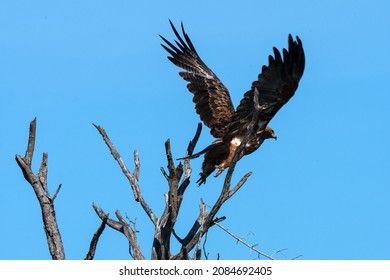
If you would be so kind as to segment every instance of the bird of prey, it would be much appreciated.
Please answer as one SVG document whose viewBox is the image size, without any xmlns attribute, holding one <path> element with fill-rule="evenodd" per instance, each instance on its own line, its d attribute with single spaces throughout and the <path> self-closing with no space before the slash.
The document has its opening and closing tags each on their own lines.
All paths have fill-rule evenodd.
<svg viewBox="0 0 390 280">
<path fill-rule="evenodd" d="M 230 166 L 236 150 L 245 136 L 254 115 L 256 103 L 258 112 L 255 126 L 251 133 L 248 141 L 239 155 L 239 159 L 257 150 L 265 139 L 272 138 L 276 139 L 276 135 L 272 129 L 267 126 L 269 122 L 283 105 L 294 95 L 304 71 L 305 57 L 301 40 L 298 36 L 294 39 L 290 34 L 288 40 L 288 50 L 284 49 L 281 54 L 277 48 L 273 47 L 273 55 L 269 56 L 268 66 L 264 65 L 258 79 L 252 83 L 251 87 L 244 96 L 235 110 L 228 90 L 210 68 L 202 61 L 184 28 L 183 23 L 181 25 L 182 37 L 173 24 L 169 21 L 177 39 L 172 43 L 160 35 L 166 45 L 160 44 L 169 54 L 168 59 L 174 64 L 184 70 L 178 74 L 188 83 L 187 88 L 192 93 L 196 111 L 205 125 L 210 128 L 211 135 L 217 139 L 205 149 L 198 153 L 191 156 L 193 158 L 205 153 L 199 180 L 196 182 L 200 185 L 206 182 L 206 178 L 217 169 L 216 176 L 220 175 L 224 170 Z M 257 96 L 257 102 L 253 100 Z"/>
</svg>

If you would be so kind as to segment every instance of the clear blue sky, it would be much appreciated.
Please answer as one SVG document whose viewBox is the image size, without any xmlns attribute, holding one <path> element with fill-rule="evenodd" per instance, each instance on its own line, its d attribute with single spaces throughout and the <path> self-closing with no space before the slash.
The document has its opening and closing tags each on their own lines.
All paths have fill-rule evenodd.
<svg viewBox="0 0 390 280">
<path fill-rule="evenodd" d="M 163 193 L 167 191 L 167 185 L 159 169 L 166 166 L 164 140 L 171 139 L 174 157 L 183 156 L 188 141 L 192 138 L 199 120 L 193 108 L 190 95 L 178 74 L 178 69 L 166 59 L 167 54 L 160 46 L 159 33 L 170 40 L 174 38 L 168 22 L 168 17 L 178 26 L 182 20 L 201 57 L 229 88 L 235 105 L 256 78 L 273 47 L 286 48 L 288 34 L 299 35 L 303 42 L 307 60 L 306 68 L 297 93 L 270 123 L 278 136 L 278 141 L 267 141 L 257 152 L 239 161 L 233 183 L 250 170 L 254 173 L 238 194 L 226 203 L 218 215 L 228 217 L 222 224 L 270 256 L 281 249 L 288 249 L 274 258 L 287 259 L 302 255 L 301 259 L 390 259 L 390 186 L 389 157 L 390 129 L 389 120 L 390 4 L 386 0 L 360 1 L 223 1 L 201 1 L 191 5 L 181 1 L 4 1 L 0 2 L 0 90 L 2 98 L 0 113 L 2 128 L 0 140 L 0 170 L 1 182 L 0 211 L 3 216 L 0 233 L 0 259 L 50 259 L 38 204 L 29 184 L 25 181 L 14 159 L 15 154 L 25 155 L 29 122 L 36 116 L 38 124 L 34 166 L 36 172 L 43 152 L 49 153 L 49 185 L 52 195 L 60 182 L 64 186 L 56 200 L 56 211 L 68 259 L 84 259 L 92 236 L 100 223 L 91 206 L 93 201 L 113 215 L 117 209 L 137 222 L 140 243 L 146 257 L 150 257 L 153 227 L 139 206 L 134 203 L 130 187 L 92 123 L 103 125 L 129 167 L 133 168 L 132 153 L 137 148 L 141 159 L 140 185 L 150 206 L 159 216 L 164 206 Z M 184 236 L 198 214 L 200 198 L 211 205 L 220 191 L 223 179 L 209 178 L 207 185 L 197 188 L 194 178 L 186 194 L 177 230 L 179 235 Z M 218 228 L 211 228 L 206 246 L 210 259 L 250 259 L 258 257 Z M 119 233 L 107 228 L 102 237 L 96 255 L 97 259 L 129 259 L 127 240 Z M 213 140 L 205 127 L 197 151 Z M 192 161 L 193 175 L 199 174 L 202 158 Z"/>
</svg>

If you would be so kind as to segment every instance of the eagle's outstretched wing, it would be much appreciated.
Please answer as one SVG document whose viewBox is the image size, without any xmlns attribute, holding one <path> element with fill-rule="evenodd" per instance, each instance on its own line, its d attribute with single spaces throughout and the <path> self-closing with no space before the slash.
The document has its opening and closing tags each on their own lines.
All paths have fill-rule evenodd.
<svg viewBox="0 0 390 280">
<path fill-rule="evenodd" d="M 234 108 L 228 91 L 218 78 L 207 66 L 201 59 L 197 53 L 188 35 L 186 34 L 182 22 L 181 26 L 184 39 L 179 34 L 170 20 L 171 26 L 178 40 L 175 40 L 176 46 L 163 37 L 160 36 L 167 45 L 162 45 L 167 52 L 171 55 L 167 58 L 177 66 L 185 70 L 184 72 L 179 72 L 179 75 L 185 80 L 189 82 L 187 86 L 188 90 L 194 95 L 193 100 L 196 110 L 204 124 L 211 129 L 211 133 L 214 137 L 219 138 L 223 137 L 228 131 L 229 124 L 231 123 L 234 113 Z"/>
<path fill-rule="evenodd" d="M 302 43 L 297 35 L 295 42 L 290 34 L 288 40 L 288 51 L 283 48 L 283 59 L 278 49 L 273 48 L 274 56 L 269 55 L 269 62 L 268 66 L 263 65 L 262 71 L 259 75 L 257 80 L 252 83 L 252 88 L 244 94 L 244 96 L 237 108 L 231 125 L 229 131 L 228 136 L 233 137 L 242 130 L 242 128 L 249 124 L 252 118 L 254 107 L 254 90 L 257 89 L 259 93 L 259 104 L 261 109 L 259 121 L 260 125 L 259 130 L 265 129 L 266 126 L 278 111 L 294 94 L 298 86 L 299 81 L 303 74 L 305 65 L 305 57 Z"/>
</svg>

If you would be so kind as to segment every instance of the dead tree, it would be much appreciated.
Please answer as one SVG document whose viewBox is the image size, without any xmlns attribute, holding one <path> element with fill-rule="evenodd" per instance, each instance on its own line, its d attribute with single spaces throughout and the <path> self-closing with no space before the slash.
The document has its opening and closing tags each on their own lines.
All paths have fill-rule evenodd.
<svg viewBox="0 0 390 280">
<path fill-rule="evenodd" d="M 258 112 L 257 93 L 255 89 L 255 109 L 252 121 L 242 142 L 236 151 L 231 164 L 226 174 L 223 186 L 216 201 L 208 212 L 204 202 L 200 198 L 199 213 L 186 236 L 182 238 L 177 235 L 174 230 L 186 190 L 190 183 L 191 174 L 190 159 L 200 135 L 202 127 L 199 123 L 195 135 L 188 145 L 184 161 L 175 165 L 171 151 L 170 140 L 165 141 L 165 148 L 167 160 L 167 170 L 160 168 L 168 184 L 168 191 L 165 195 L 165 209 L 160 217 L 156 216 L 143 197 L 139 183 L 140 163 L 138 152 L 134 151 L 134 163 L 135 167 L 133 173 L 129 170 L 102 126 L 94 125 L 103 138 L 111 153 L 129 182 L 136 202 L 138 202 L 153 224 L 155 229 L 151 255 L 151 259 L 158 260 L 174 260 L 201 259 L 201 249 L 200 244 L 202 239 L 209 229 L 225 219 L 225 217 L 218 218 L 216 216 L 221 206 L 239 190 L 250 176 L 251 172 L 246 173 L 237 184 L 231 187 L 231 179 L 240 153 L 247 142 L 254 127 Z M 48 162 L 47 152 L 43 154 L 42 162 L 38 173 L 34 174 L 31 167 L 35 144 L 36 128 L 36 118 L 30 123 L 29 138 L 25 156 L 16 155 L 16 160 L 22 171 L 25 178 L 33 188 L 41 208 L 44 227 L 52 259 L 65 259 L 65 254 L 60 232 L 56 220 L 56 216 L 54 208 L 54 201 L 61 187 L 61 184 L 54 195 L 50 196 L 47 184 Z M 133 259 L 144 260 L 145 256 L 139 245 L 134 224 L 126 222 L 118 209 L 115 213 L 116 219 L 112 218 L 93 202 L 93 208 L 102 222 L 93 237 L 85 259 L 93 259 L 98 242 L 100 236 L 107 225 L 111 228 L 124 234 L 129 243 L 129 251 Z M 170 246 L 172 238 L 176 238 L 181 245 L 180 252 L 172 253 Z M 267 258 L 273 259 L 267 255 L 256 251 Z M 189 252 L 193 252 L 191 257 Z"/>
<path fill-rule="evenodd" d="M 175 165 L 172 154 L 169 139 L 165 143 L 165 147 L 168 165 L 167 166 L 167 172 L 163 167 L 161 170 L 168 184 L 169 189 L 165 197 L 165 208 L 161 217 L 157 217 L 143 198 L 139 184 L 138 177 L 140 169 L 140 164 L 137 151 L 134 152 L 134 163 L 135 167 L 134 172 L 129 171 L 119 153 L 103 128 L 100 126 L 95 125 L 109 149 L 112 155 L 119 165 L 128 180 L 133 191 L 135 201 L 139 203 L 155 227 L 154 237 L 151 258 L 156 260 L 185 259 L 199 259 L 201 255 L 199 245 L 203 236 L 216 222 L 225 219 L 224 217 L 220 218 L 216 218 L 216 214 L 225 201 L 229 199 L 245 182 L 252 172 L 247 173 L 232 190 L 230 187 L 230 183 L 237 157 L 226 176 L 224 186 L 216 202 L 208 213 L 202 200 L 200 201 L 199 214 L 185 237 L 181 238 L 175 233 L 174 228 L 184 197 L 185 190 L 189 186 L 191 174 L 190 160 L 187 156 L 183 163 Z M 107 225 L 124 234 L 129 242 L 129 246 L 133 259 L 144 259 L 144 256 L 139 248 L 135 230 L 122 217 L 118 210 L 116 213 L 117 221 L 107 218 Z M 186 154 L 188 156 L 192 155 L 194 149 L 200 134 L 202 126 L 199 124 L 195 136 L 189 143 Z M 178 253 L 172 254 L 170 250 L 170 244 L 172 235 L 176 238 L 181 245 L 181 249 Z M 95 204 L 92 205 L 100 219 L 107 217 L 107 214 Z M 188 253 L 194 249 L 194 253 L 191 258 Z"/>
</svg>

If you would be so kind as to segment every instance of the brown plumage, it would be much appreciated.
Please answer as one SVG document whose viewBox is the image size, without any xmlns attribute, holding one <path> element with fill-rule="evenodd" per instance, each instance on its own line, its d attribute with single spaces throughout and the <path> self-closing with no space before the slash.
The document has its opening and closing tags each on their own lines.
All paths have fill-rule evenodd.
<svg viewBox="0 0 390 280">
<path fill-rule="evenodd" d="M 257 80 L 253 82 L 250 90 L 246 92 L 238 107 L 234 110 L 229 92 L 215 74 L 206 66 L 197 53 L 189 37 L 181 24 L 183 38 L 178 32 L 170 20 L 171 26 L 178 40 L 175 45 L 160 36 L 166 44 L 161 46 L 171 55 L 167 58 L 177 66 L 186 71 L 178 73 L 183 79 L 189 82 L 187 88 L 192 93 L 196 111 L 205 125 L 210 128 L 210 132 L 217 140 L 200 152 L 191 156 L 192 159 L 206 153 L 202 166 L 202 172 L 198 181 L 199 185 L 206 182 L 206 178 L 218 167 L 217 176 L 225 169 L 229 167 L 233 158 L 236 149 L 243 139 L 252 120 L 254 109 L 254 99 L 255 90 L 258 90 L 258 102 L 261 109 L 255 128 L 239 157 L 240 158 L 257 150 L 265 139 L 276 138 L 274 131 L 267 126 L 269 122 L 278 111 L 294 94 L 298 86 L 299 81 L 304 71 L 305 58 L 301 40 L 297 36 L 295 42 L 290 34 L 288 40 L 288 50 L 283 49 L 283 58 L 278 49 L 273 48 L 274 55 L 269 57 L 268 66 L 263 66 Z"/>
</svg>

